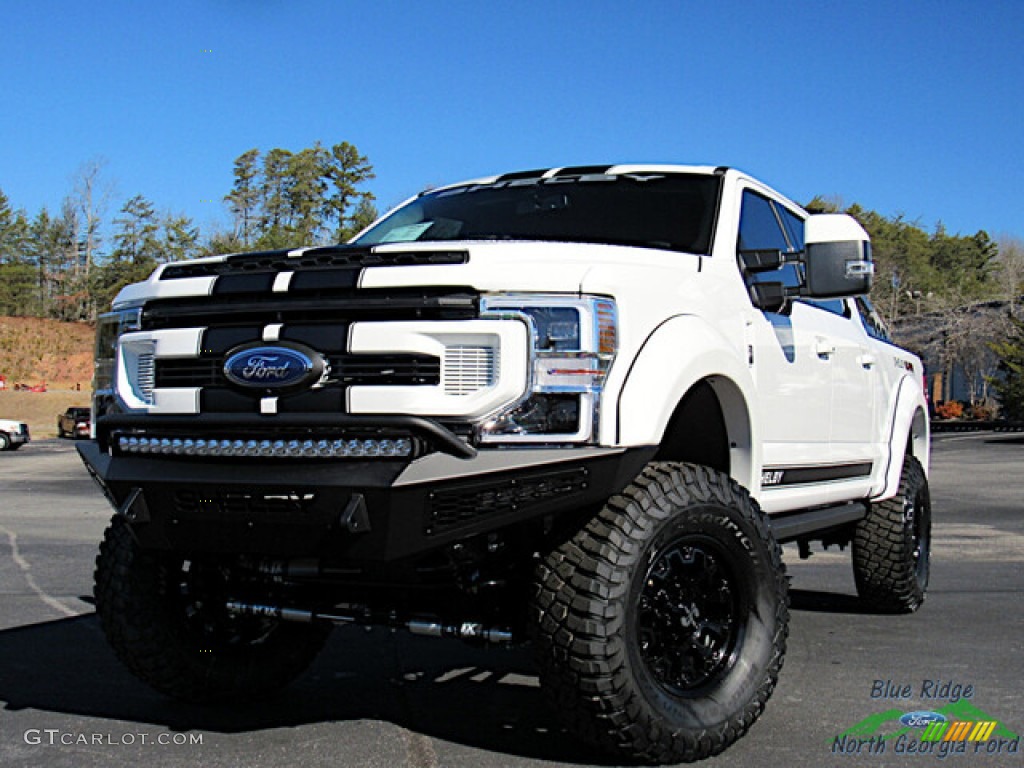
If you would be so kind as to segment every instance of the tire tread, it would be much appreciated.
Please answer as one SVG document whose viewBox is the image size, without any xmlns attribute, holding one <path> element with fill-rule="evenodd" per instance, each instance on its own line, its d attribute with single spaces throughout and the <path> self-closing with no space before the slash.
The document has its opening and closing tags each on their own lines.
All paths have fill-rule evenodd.
<svg viewBox="0 0 1024 768">
<path fill-rule="evenodd" d="M 856 526 L 852 550 L 853 567 L 858 594 L 872 607 L 883 612 L 909 613 L 917 610 L 925 600 L 925 590 L 916 577 L 914 564 L 908 552 L 911 542 L 904 523 L 904 501 L 908 494 L 923 486 L 927 496 L 927 480 L 922 467 L 915 457 L 909 456 L 905 459 L 897 494 L 892 498 L 872 506 L 870 514 Z M 930 500 L 926 510 L 919 510 L 919 514 L 927 514 L 930 528 Z"/>
<path fill-rule="evenodd" d="M 533 603 L 533 617 L 542 685 L 571 730 L 587 742 L 609 749 L 628 759 L 656 763 L 698 760 L 719 753 L 743 735 L 760 715 L 775 686 L 783 660 L 788 629 L 787 583 L 780 548 L 772 536 L 767 522 L 749 495 L 727 476 L 701 466 L 666 462 L 649 464 L 626 490 L 610 498 L 602 510 L 568 541 L 548 554 L 538 565 Z M 639 690 L 630 682 L 626 651 L 619 631 L 626 619 L 630 571 L 639 566 L 645 543 L 657 528 L 681 508 L 717 503 L 738 510 L 768 555 L 775 578 L 775 610 L 772 655 L 761 684 L 749 701 L 722 726 L 712 729 L 668 729 L 663 721 L 650 715 Z"/>
<path fill-rule="evenodd" d="M 326 642 L 330 628 L 279 625 L 264 644 L 249 646 L 241 657 L 222 659 L 215 653 L 201 655 L 187 647 L 180 631 L 168 617 L 168 606 L 160 601 L 161 565 L 156 557 L 139 549 L 128 526 L 121 517 L 115 517 L 105 533 L 96 562 L 94 594 L 101 627 L 120 661 L 137 677 L 165 695 L 188 702 L 204 702 L 263 695 L 281 688 L 306 669 Z"/>
</svg>

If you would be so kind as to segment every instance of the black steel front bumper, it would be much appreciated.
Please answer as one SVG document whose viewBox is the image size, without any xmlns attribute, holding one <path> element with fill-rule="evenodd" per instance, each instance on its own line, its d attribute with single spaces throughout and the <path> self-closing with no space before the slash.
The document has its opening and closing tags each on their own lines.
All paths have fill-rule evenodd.
<svg viewBox="0 0 1024 768">
<path fill-rule="evenodd" d="M 355 565 L 390 561 L 430 552 L 451 543 L 536 518 L 599 504 L 626 486 L 653 456 L 657 448 L 606 449 L 602 448 L 501 449 L 483 450 L 470 459 L 436 452 L 414 459 L 327 459 L 214 458 L 116 455 L 101 442 L 78 445 L 82 460 L 118 512 L 125 517 L 142 547 L 188 553 L 242 553 L 275 557 L 316 557 L 347 561 Z"/>
</svg>

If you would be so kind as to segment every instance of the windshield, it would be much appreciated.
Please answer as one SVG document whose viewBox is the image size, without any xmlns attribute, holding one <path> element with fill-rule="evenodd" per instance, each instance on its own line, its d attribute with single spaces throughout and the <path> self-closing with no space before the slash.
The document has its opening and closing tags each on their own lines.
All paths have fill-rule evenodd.
<svg viewBox="0 0 1024 768">
<path fill-rule="evenodd" d="M 533 240 L 604 243 L 670 249 L 705 255 L 709 250 L 720 181 L 716 176 L 701 174 L 637 174 L 621 175 L 591 174 L 577 176 L 499 180 L 493 183 L 464 185 L 425 194 L 392 213 L 353 242 L 361 246 L 387 243 L 468 240 Z"/>
</svg>

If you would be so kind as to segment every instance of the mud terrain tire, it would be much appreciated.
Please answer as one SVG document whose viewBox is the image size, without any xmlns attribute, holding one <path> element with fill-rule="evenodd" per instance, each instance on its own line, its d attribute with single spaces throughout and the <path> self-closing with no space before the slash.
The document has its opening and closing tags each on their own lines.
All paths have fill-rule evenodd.
<svg viewBox="0 0 1024 768">
<path fill-rule="evenodd" d="M 928 482 L 921 464 L 913 457 L 908 456 L 904 461 L 898 493 L 895 497 L 872 506 L 869 516 L 857 524 L 853 541 L 852 558 L 858 594 L 874 609 L 890 613 L 908 613 L 917 610 L 924 601 L 929 578 L 931 526 L 931 506 Z"/>
<path fill-rule="evenodd" d="M 257 617 L 233 617 L 223 609 L 225 585 L 229 583 L 230 571 L 226 565 L 190 561 L 140 549 L 123 519 L 115 517 L 105 534 L 96 563 L 94 595 L 101 626 L 120 660 L 138 677 L 165 695 L 186 701 L 199 702 L 264 695 L 286 685 L 308 667 L 327 640 L 330 626 L 293 624 Z"/>
<path fill-rule="evenodd" d="M 759 507 L 742 488 L 725 475 L 700 466 L 678 463 L 651 463 L 622 494 L 616 495 L 574 536 L 546 556 L 538 566 L 532 614 L 541 680 L 570 729 L 584 740 L 632 761 L 667 763 L 696 760 L 718 753 L 742 736 L 764 709 L 782 666 L 788 627 L 787 582 L 779 548 Z"/>
</svg>

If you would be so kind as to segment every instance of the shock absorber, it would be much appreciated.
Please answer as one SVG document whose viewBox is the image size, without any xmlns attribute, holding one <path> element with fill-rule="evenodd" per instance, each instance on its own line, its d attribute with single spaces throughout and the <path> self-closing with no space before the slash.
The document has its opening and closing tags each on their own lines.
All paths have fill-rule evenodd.
<svg viewBox="0 0 1024 768">
<path fill-rule="evenodd" d="M 229 613 L 239 616 L 251 616 L 276 619 L 283 621 L 298 623 L 312 623 L 318 621 L 327 621 L 337 624 L 349 624 L 364 623 L 355 616 L 279 606 L 253 603 L 246 603 L 239 601 L 228 601 L 225 607 Z"/>
<path fill-rule="evenodd" d="M 496 644 L 510 644 L 513 639 L 512 633 L 505 629 L 489 628 L 478 622 L 464 622 L 456 624 L 448 624 L 419 620 L 413 620 L 406 623 L 406 628 L 413 634 L 435 637 L 455 638 L 469 642 L 482 642 Z"/>
<path fill-rule="evenodd" d="M 298 623 L 330 622 L 336 624 L 372 624 L 369 612 L 365 610 L 354 614 L 347 614 L 231 600 L 224 605 L 231 615 L 267 618 Z M 499 644 L 510 644 L 513 640 L 513 634 L 507 629 L 488 627 L 478 622 L 444 623 L 425 620 L 412 620 L 405 622 L 397 621 L 393 622 L 413 634 L 433 637 L 458 639 L 468 642 Z"/>
</svg>

